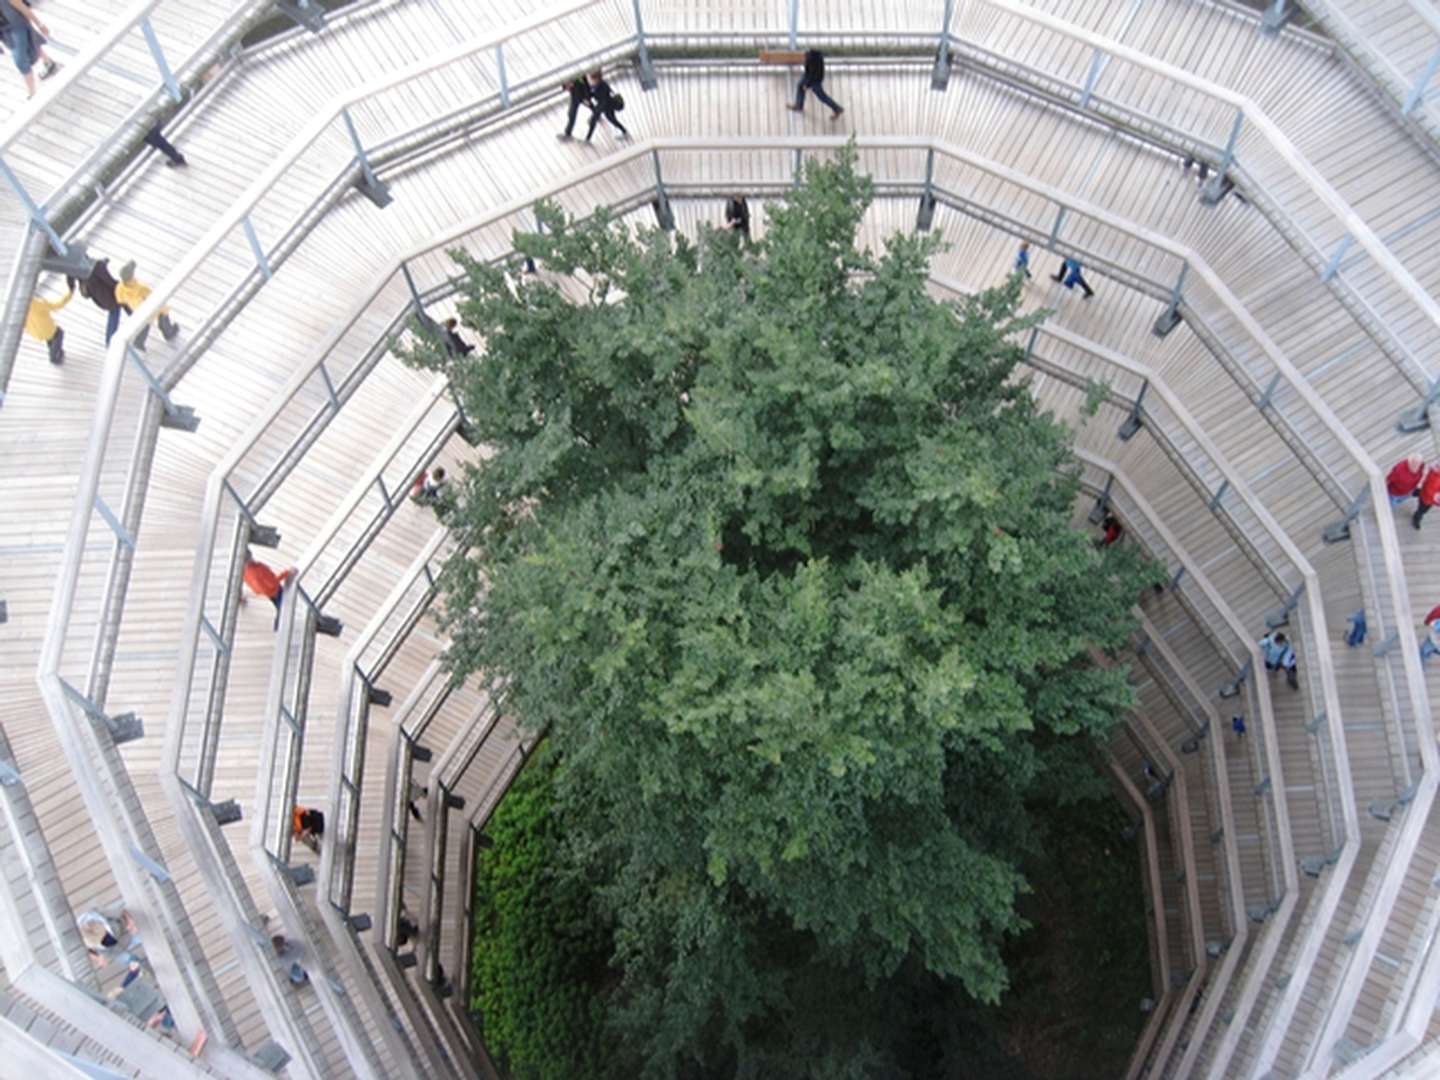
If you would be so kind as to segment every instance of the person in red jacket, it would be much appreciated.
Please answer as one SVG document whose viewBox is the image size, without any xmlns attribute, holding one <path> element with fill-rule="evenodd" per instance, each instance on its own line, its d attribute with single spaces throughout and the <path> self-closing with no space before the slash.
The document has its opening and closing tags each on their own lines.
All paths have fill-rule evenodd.
<svg viewBox="0 0 1440 1080">
<path fill-rule="evenodd" d="M 1420 657 L 1423 662 L 1433 655 L 1440 654 L 1440 605 L 1438 605 L 1425 616 L 1423 621 L 1427 629 L 1427 636 L 1421 640 L 1420 650 Z"/>
<path fill-rule="evenodd" d="M 271 567 L 255 558 L 252 551 L 247 548 L 244 569 L 244 584 L 257 595 L 266 597 L 275 605 L 276 613 L 273 628 L 277 628 L 282 605 L 284 586 L 295 576 L 297 569 L 293 566 L 277 575 Z"/>
<path fill-rule="evenodd" d="M 1432 464 L 1420 484 L 1418 491 L 1419 505 L 1412 519 L 1412 523 L 1415 529 L 1421 529 L 1423 516 L 1433 507 L 1440 503 L 1440 465 Z"/>
<path fill-rule="evenodd" d="M 1392 505 L 1398 505 L 1416 493 L 1426 472 L 1423 459 L 1420 454 L 1411 454 L 1392 468 L 1387 476 L 1387 489 Z"/>
</svg>

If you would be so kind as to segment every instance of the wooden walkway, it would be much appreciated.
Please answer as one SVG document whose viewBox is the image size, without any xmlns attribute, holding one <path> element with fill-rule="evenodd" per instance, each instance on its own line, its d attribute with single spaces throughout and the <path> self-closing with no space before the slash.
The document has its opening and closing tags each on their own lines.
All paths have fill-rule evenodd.
<svg viewBox="0 0 1440 1080">
<path fill-rule="evenodd" d="M 556 143 L 561 106 L 525 113 L 451 152 L 381 172 L 396 201 L 383 212 L 355 195 L 331 211 L 185 376 L 175 395 L 203 418 L 198 432 L 161 435 L 108 695 L 112 711 L 137 710 L 149 733 L 121 750 L 248 1050 L 263 1042 L 267 1023 L 169 809 L 159 778 L 175 662 L 201 495 L 210 473 L 372 282 L 392 252 L 424 243 L 459 219 L 525 194 L 601 157 L 612 144 L 604 132 L 597 148 Z M 784 112 L 792 87 L 786 72 L 666 71 L 651 95 L 622 75 L 627 124 L 643 136 L 913 132 L 965 146 L 1188 245 L 1204 256 L 1381 466 L 1428 442 L 1395 433 L 1395 416 L 1417 396 L 1411 382 L 1254 204 L 1203 205 L 1178 156 L 1118 136 L 975 75 L 956 73 L 946 94 L 932 94 L 922 71 L 834 66 L 827 86 L 848 108 L 842 122 Z M 1365 602 L 1356 548 L 1322 546 L 1319 532 L 1342 514 L 1331 488 L 1354 494 L 1355 473 L 1291 389 L 1277 387 L 1264 421 L 1214 355 L 1214 339 L 1238 347 L 1233 327 L 1208 298 L 1162 342 L 1151 333 L 1174 268 L 1155 253 L 1084 224 L 1061 230 L 1061 240 L 1112 255 L 1155 284 L 1150 292 L 1092 270 L 1092 302 L 1044 281 L 1051 257 L 1037 258 L 1030 302 L 1056 308 L 1051 326 L 1072 336 L 1036 352 L 1076 376 L 1106 378 L 1133 399 L 1139 388 L 1076 344 L 1087 342 L 1143 363 L 1168 383 L 1316 571 L 1329 633 L 1323 642 L 1296 631 L 1309 656 L 1327 648 L 1336 665 L 1354 803 L 1393 799 L 1402 788 L 1381 663 L 1340 643 L 1345 616 Z M 367 4 L 317 37 L 296 35 L 241 60 L 175 127 L 191 169 L 138 168 L 96 210 L 84 227 L 94 252 L 139 260 L 142 279 L 160 278 L 300 126 L 306 103 L 522 15 L 521 5 Z M 117 890 L 52 737 L 32 679 L 101 365 L 100 313 L 77 304 L 62 314 L 71 360 L 57 370 L 26 340 L 0 423 L 0 481 L 9 497 L 4 540 L 8 643 L 0 659 L 0 727 L 9 735 L 73 908 L 112 904 Z M 1270 40 L 1228 8 L 1169 0 L 1122 27 L 1125 42 L 1252 94 L 1433 293 L 1440 293 L 1431 199 L 1440 172 L 1326 51 L 1293 34 Z M 427 788 L 418 848 L 438 835 L 441 783 L 448 775 L 466 807 L 449 813 L 442 859 L 406 857 L 400 876 L 407 909 L 422 916 L 421 963 L 401 976 L 422 997 L 439 963 L 453 979 L 462 963 L 466 824 L 514 760 L 513 732 L 476 746 L 481 700 L 460 696 L 428 722 L 431 761 L 409 764 L 404 780 Z M 1080 430 L 1080 445 L 1117 463 L 1256 637 L 1300 577 L 1271 536 L 1238 543 L 1188 473 L 1147 435 L 1123 444 L 1113 434 L 1124 413 L 1108 409 Z M 385 358 L 269 503 L 263 516 L 282 533 L 276 564 L 296 562 L 429 380 Z M 436 525 L 428 510 L 405 504 L 387 524 L 326 609 L 346 624 L 346 638 L 318 640 L 298 801 L 323 806 L 332 793 L 333 729 L 349 635 L 363 627 Z M 273 655 L 269 605 L 250 603 L 240 614 L 213 793 L 252 807 Z M 1297 858 L 1328 854 L 1327 787 L 1335 774 L 1305 727 L 1321 709 L 1310 686 L 1273 696 L 1286 808 Z M 1225 912 L 1211 846 L 1218 792 L 1194 753 L 1182 758 L 1191 813 L 1163 826 L 1170 861 L 1186 828 L 1209 877 L 1193 914 L 1179 891 L 1165 897 L 1172 964 L 1190 968 L 1185 920 L 1228 941 L 1246 914 Z M 1254 753 L 1226 755 L 1225 776 L 1236 815 L 1235 858 L 1246 905 L 1273 902 L 1274 851 L 1266 855 L 1266 804 L 1253 790 L 1269 773 Z M 1418 938 L 1402 929 L 1429 925 L 1434 901 L 1407 886 L 1368 977 L 1349 1037 L 1363 1042 L 1414 964 Z M 386 790 L 401 707 L 443 644 L 431 633 L 403 649 L 386 674 L 394 705 L 370 711 L 364 789 L 376 797 Z M 1012 261 L 1015 238 L 943 206 L 935 220 L 954 246 L 936 271 L 976 286 L 1001 278 Z M 1225 723 L 1229 704 L 1212 696 L 1235 673 L 1194 616 L 1167 594 L 1144 606 Z M 789 181 L 789 154 L 664 154 L 664 180 L 677 186 Z M 1317 994 L 1330 975 L 1393 832 L 1366 818 L 1361 850 L 1315 960 Z M 1021 191 L 948 167 L 935 181 L 1045 235 L 1051 223 Z M 209 314 L 248 266 L 245 252 L 228 250 L 186 287 L 175 315 L 187 327 Z M 1423 613 L 1440 597 L 1432 537 L 1400 528 L 1412 606 Z M 366 798 L 355 871 L 360 910 L 379 905 L 380 801 Z M 984 25 L 957 22 L 956 33 L 1005 55 L 1062 54 L 997 17 Z M 1344 145 L 1295 103 L 1341 94 L 1373 142 Z M 647 166 L 614 172 L 565 200 L 577 209 L 635 195 L 655 179 Z M 123 491 L 139 393 L 124 400 L 102 491 Z M 377 129 L 453 103 L 435 84 L 363 117 Z M 1342 264 L 1343 281 L 1380 311 L 1404 309 L 1391 286 L 1360 262 Z M 274 237 L 325 179 L 319 171 L 256 219 L 262 234 Z M 1051 10 L 1108 34 L 1121 30 L 1126 5 L 1052 4 Z M 1154 677 L 1139 683 L 1152 731 L 1180 732 L 1183 721 Z M 239 826 L 228 836 L 251 894 L 268 907 L 269 883 Z M 923 155 L 888 150 L 864 155 L 877 178 L 920 176 Z M 881 200 L 871 218 L 872 237 L 914 227 L 914 201 Z M 1076 418 L 1084 393 L 1050 375 L 1035 380 L 1036 392 L 1062 415 Z M 1314 205 L 1257 166 L 1304 231 L 1327 229 Z M 681 4 L 663 7 L 652 32 L 709 30 L 709 13 Z M 340 1076 L 352 1066 L 315 996 L 310 1019 L 325 1036 L 318 1055 Z M 66 666 L 83 683 L 97 608 L 67 651 Z M 1273 970 L 1304 941 L 1308 880 Z M 718 202 L 676 201 L 682 229 L 718 217 Z M 1294 1004 L 1295 1032 L 1317 1032 L 1323 994 Z M 889 5 L 847 7 L 853 26 L 881 25 Z M 279 431 L 240 475 L 256 481 L 281 445 Z M 1299 1074 L 1301 1047 L 1278 1048 L 1277 1075 Z M 624 25 L 597 14 L 594 41 L 618 39 Z M 1257 1019 L 1273 1015 L 1281 994 L 1273 985 L 1253 1006 Z M 473 249 L 500 255 L 506 230 L 490 229 Z M 462 1019 L 445 1003 L 438 1022 L 463 1044 Z M 1433 332 L 1406 321 L 1406 340 L 1428 350 Z M 1220 481 L 1210 462 L 1191 464 L 1212 496 Z M 1090 54 L 1072 49 L 1070 75 L 1083 81 Z M 471 452 L 453 439 L 442 457 L 453 468 Z M 1261 1049 L 1253 1039 L 1233 1049 L 1240 1069 Z M 1320 469 L 1293 452 L 1296 439 L 1313 444 Z M 177 354 L 157 339 L 149 351 L 161 366 Z M 552 57 L 580 50 L 579 40 L 554 40 Z M 1417 849 L 1409 880 L 1424 881 L 1424 854 Z M 444 890 L 431 892 L 431 866 L 443 866 Z M 467 94 L 492 86 L 478 66 Z M 340 551 L 359 535 L 356 523 L 336 539 Z M 1267 159 L 1243 142 L 1241 164 Z M 766 28 L 784 27 L 780 4 Z M 922 24 L 907 7 L 898 24 Z M 1237 368 L 1259 363 L 1243 350 Z"/>
</svg>

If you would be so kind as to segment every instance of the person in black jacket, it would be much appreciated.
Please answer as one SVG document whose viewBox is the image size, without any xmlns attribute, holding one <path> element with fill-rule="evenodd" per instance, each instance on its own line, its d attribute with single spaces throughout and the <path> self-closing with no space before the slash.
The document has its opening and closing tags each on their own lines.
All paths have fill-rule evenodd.
<svg viewBox="0 0 1440 1080">
<path fill-rule="evenodd" d="M 99 308 L 107 313 L 107 322 L 105 340 L 107 347 L 118 328 L 122 311 L 128 315 L 131 311 L 115 296 L 118 283 L 109 270 L 108 259 L 102 259 L 96 262 L 89 277 L 78 281 L 79 290 L 81 294 L 92 301 Z"/>
<path fill-rule="evenodd" d="M 838 118 L 845 110 L 825 92 L 822 85 L 825 73 L 824 57 L 820 50 L 812 49 L 805 52 L 804 73 L 798 85 L 795 104 L 787 106 L 793 111 L 803 111 L 806 89 L 812 90 L 818 99 L 833 110 L 833 117 Z"/>
<path fill-rule="evenodd" d="M 591 89 L 585 76 L 578 76 L 564 84 L 562 88 L 569 93 L 568 117 L 565 129 L 558 137 L 561 141 L 568 141 L 572 139 L 579 108 L 583 104 L 593 109 Z"/>
<path fill-rule="evenodd" d="M 629 132 L 618 119 L 616 113 L 623 106 L 619 97 L 604 79 L 601 71 L 597 70 L 590 73 L 588 77 L 592 113 L 585 141 L 589 143 L 602 116 L 619 130 L 621 139 L 628 138 Z"/>
<path fill-rule="evenodd" d="M 725 209 L 725 218 L 726 228 L 738 232 L 747 242 L 750 237 L 750 217 L 747 202 L 743 196 L 733 196 L 727 201 Z"/>
</svg>

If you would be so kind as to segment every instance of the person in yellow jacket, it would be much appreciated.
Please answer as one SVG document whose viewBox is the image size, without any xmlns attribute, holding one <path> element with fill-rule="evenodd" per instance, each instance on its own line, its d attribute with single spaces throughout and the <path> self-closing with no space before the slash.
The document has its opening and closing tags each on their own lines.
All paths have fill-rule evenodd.
<svg viewBox="0 0 1440 1080">
<path fill-rule="evenodd" d="M 25 332 L 37 340 L 47 344 L 50 363 L 58 365 L 64 362 L 63 338 L 64 332 L 55 321 L 53 313 L 64 307 L 73 295 L 73 287 L 60 301 L 51 301 L 42 296 L 33 296 L 29 304 L 24 326 Z"/>
<path fill-rule="evenodd" d="M 132 260 L 122 266 L 120 273 L 120 280 L 115 289 L 116 300 L 131 312 L 137 310 L 150 294 L 151 288 L 139 282 L 135 277 L 136 263 Z M 180 331 L 180 327 L 171 319 L 168 307 L 161 307 L 155 318 L 166 341 L 171 341 Z M 134 342 L 135 348 L 144 350 L 149 330 L 149 324 L 141 329 Z"/>
</svg>

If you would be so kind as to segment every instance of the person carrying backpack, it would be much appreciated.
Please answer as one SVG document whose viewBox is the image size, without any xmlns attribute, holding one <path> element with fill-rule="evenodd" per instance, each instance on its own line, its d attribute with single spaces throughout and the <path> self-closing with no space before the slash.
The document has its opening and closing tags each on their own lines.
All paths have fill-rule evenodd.
<svg viewBox="0 0 1440 1080">
<path fill-rule="evenodd" d="M 590 73 L 588 77 L 589 87 L 592 101 L 590 105 L 592 112 L 585 141 L 589 143 L 602 116 L 620 131 L 620 139 L 627 139 L 629 135 L 628 131 L 615 115 L 624 108 L 624 98 L 614 92 L 599 69 Z"/>
</svg>

